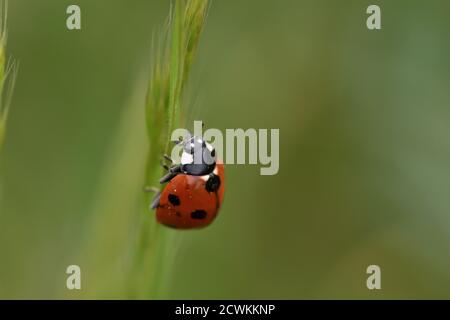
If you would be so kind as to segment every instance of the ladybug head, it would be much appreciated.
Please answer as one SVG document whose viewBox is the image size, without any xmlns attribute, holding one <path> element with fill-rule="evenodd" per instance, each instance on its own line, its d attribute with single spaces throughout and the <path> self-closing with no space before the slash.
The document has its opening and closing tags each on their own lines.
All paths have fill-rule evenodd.
<svg viewBox="0 0 450 320">
<path fill-rule="evenodd" d="M 181 158 L 181 163 L 183 172 L 192 175 L 205 175 L 210 173 L 214 170 L 216 159 L 216 152 L 212 145 L 208 143 L 200 137 L 195 136 L 191 136 L 181 142 L 183 150 Z"/>
</svg>

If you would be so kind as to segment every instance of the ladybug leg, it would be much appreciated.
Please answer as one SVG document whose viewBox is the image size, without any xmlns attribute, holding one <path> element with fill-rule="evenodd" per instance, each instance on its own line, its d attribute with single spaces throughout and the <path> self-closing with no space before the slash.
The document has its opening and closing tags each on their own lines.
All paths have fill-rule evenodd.
<svg viewBox="0 0 450 320">
<path fill-rule="evenodd" d="M 164 183 L 168 182 L 174 178 L 177 174 L 176 174 L 169 172 L 165 175 L 159 180 L 160 184 L 164 184 Z"/>
<path fill-rule="evenodd" d="M 152 210 L 156 209 L 159 205 L 161 194 L 161 192 L 157 192 L 154 198 L 153 199 L 151 204 L 150 207 Z"/>
<path fill-rule="evenodd" d="M 160 189 L 155 187 L 150 186 L 146 186 L 145 188 L 144 186 L 144 192 L 151 192 L 156 193 L 160 192 Z"/>
<path fill-rule="evenodd" d="M 160 179 L 160 183 L 162 184 L 168 182 L 174 178 L 176 176 L 181 173 L 182 173 L 180 165 L 177 165 L 170 167 L 167 174 Z"/>
<path fill-rule="evenodd" d="M 172 159 L 169 155 L 165 154 L 163 156 L 165 160 L 169 161 L 172 165 L 173 164 L 173 160 Z"/>
<path fill-rule="evenodd" d="M 170 169 L 169 166 L 168 166 L 161 161 L 160 163 L 161 167 L 162 167 L 167 171 L 171 170 Z"/>
<path fill-rule="evenodd" d="M 155 195 L 151 203 L 150 207 L 152 210 L 157 208 L 159 204 L 161 193 L 159 189 L 155 187 L 152 187 L 148 186 L 144 188 L 144 192 L 154 192 L 155 194 Z"/>
</svg>

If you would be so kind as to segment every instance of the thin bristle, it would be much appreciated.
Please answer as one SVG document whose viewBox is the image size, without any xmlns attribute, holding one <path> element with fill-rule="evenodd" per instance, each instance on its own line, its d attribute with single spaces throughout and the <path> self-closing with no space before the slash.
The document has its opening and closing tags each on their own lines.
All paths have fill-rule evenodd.
<svg viewBox="0 0 450 320">
<path fill-rule="evenodd" d="M 0 150 L 4 141 L 8 116 L 13 92 L 16 80 L 18 69 L 18 64 L 13 58 L 6 58 L 7 32 L 7 21 L 8 1 L 0 1 Z"/>
</svg>

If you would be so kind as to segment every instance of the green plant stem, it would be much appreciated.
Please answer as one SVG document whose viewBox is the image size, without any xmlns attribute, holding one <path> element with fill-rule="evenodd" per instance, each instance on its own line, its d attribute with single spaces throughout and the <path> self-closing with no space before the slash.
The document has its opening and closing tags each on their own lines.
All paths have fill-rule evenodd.
<svg viewBox="0 0 450 320">
<path fill-rule="evenodd" d="M 8 1 L 0 1 L 0 151 L 1 151 L 4 141 L 6 133 L 6 128 L 12 94 L 14 87 L 18 69 L 17 63 L 13 60 L 8 60 L 6 55 L 7 35 L 7 29 L 6 31 Z"/>
<path fill-rule="evenodd" d="M 167 34 L 162 34 L 153 49 L 154 56 L 152 66 L 146 105 L 146 115 L 149 138 L 149 149 L 147 167 L 147 186 L 153 186 L 158 185 L 158 178 L 163 174 L 159 164 L 163 154 L 170 152 L 170 136 L 173 130 L 181 124 L 181 104 L 183 93 L 198 45 L 200 35 L 205 23 L 208 4 L 208 0 L 173 0 Z M 134 280 L 130 290 L 130 295 L 139 298 L 160 298 L 164 297 L 163 291 L 175 253 L 175 242 L 180 235 L 178 231 L 169 230 L 165 227 L 156 224 L 153 211 L 149 216 L 148 208 L 152 195 L 144 198 L 143 214 L 140 225 L 140 233 L 136 253 L 135 265 L 132 269 Z"/>
</svg>

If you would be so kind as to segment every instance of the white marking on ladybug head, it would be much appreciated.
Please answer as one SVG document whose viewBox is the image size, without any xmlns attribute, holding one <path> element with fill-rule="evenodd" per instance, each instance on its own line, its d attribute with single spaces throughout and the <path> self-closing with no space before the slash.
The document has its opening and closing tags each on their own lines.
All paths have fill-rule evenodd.
<svg viewBox="0 0 450 320">
<path fill-rule="evenodd" d="M 196 160 L 200 162 L 199 164 L 205 163 L 209 164 L 214 163 L 215 159 L 215 150 L 213 146 L 201 138 L 194 136 L 195 137 L 189 136 L 183 142 L 183 150 L 180 161 L 181 165 L 194 164 Z M 207 150 L 210 152 L 205 152 Z"/>
<path fill-rule="evenodd" d="M 184 151 L 182 152 L 180 163 L 181 161 L 181 165 L 192 164 L 194 161 L 193 155 Z"/>
</svg>

